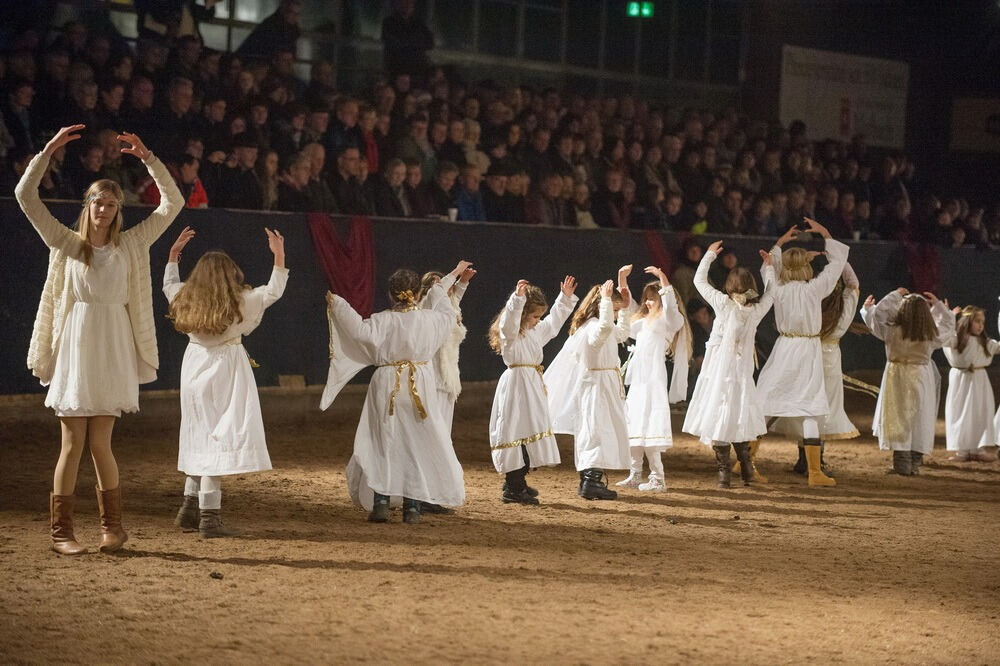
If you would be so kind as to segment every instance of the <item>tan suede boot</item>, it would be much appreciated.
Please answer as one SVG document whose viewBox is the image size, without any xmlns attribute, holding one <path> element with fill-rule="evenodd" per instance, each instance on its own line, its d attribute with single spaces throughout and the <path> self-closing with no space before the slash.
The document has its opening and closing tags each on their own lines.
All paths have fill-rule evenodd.
<svg viewBox="0 0 1000 666">
<path fill-rule="evenodd" d="M 50 492 L 50 528 L 52 543 L 51 550 L 63 555 L 79 555 L 87 552 L 87 548 L 78 543 L 75 538 L 73 526 L 73 512 L 75 501 L 75 495 L 56 495 Z"/>
<path fill-rule="evenodd" d="M 804 449 L 808 467 L 808 485 L 813 486 L 836 486 L 836 480 L 824 474 L 821 469 L 821 451 L 818 439 L 806 439 Z"/>
<path fill-rule="evenodd" d="M 101 542 L 99 548 L 100 552 L 108 553 L 118 551 L 129 538 L 122 526 L 122 516 L 120 486 L 111 490 L 102 490 L 96 486 L 97 497 L 101 520 Z"/>
<path fill-rule="evenodd" d="M 753 474 L 752 477 L 753 482 L 762 484 L 766 484 L 769 482 L 767 477 L 761 474 L 756 463 L 757 454 L 760 447 L 760 440 L 754 440 L 750 442 L 749 447 L 750 460 Z"/>
</svg>

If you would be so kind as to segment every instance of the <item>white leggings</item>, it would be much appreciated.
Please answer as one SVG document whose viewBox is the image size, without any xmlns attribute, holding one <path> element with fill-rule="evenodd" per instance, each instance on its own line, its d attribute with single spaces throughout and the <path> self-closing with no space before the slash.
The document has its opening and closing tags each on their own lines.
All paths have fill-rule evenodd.
<svg viewBox="0 0 1000 666">
<path fill-rule="evenodd" d="M 809 416 L 804 416 L 802 417 L 797 417 L 801 419 L 801 428 L 803 439 L 820 439 L 819 425 L 817 417 Z"/>
<path fill-rule="evenodd" d="M 642 473 L 644 455 L 649 464 L 650 470 L 650 478 L 657 478 L 662 481 L 664 480 L 664 469 L 661 456 L 662 449 L 657 447 L 652 447 L 632 446 L 630 449 L 630 471 L 637 473 Z"/>
<path fill-rule="evenodd" d="M 187 496 L 197 496 L 199 500 L 199 508 L 205 510 L 217 510 L 221 508 L 221 476 L 186 476 L 184 494 Z"/>
</svg>

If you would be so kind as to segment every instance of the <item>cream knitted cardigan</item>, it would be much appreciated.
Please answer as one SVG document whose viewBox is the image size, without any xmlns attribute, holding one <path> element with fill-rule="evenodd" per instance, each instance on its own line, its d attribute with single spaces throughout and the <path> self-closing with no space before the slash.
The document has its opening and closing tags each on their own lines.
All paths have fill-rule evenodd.
<svg viewBox="0 0 1000 666">
<path fill-rule="evenodd" d="M 44 150 L 33 158 L 15 189 L 15 196 L 22 210 L 50 250 L 48 271 L 33 329 L 26 365 L 45 386 L 51 379 L 56 350 L 67 314 L 75 302 L 69 283 L 69 262 L 78 260 L 82 243 L 80 236 L 54 218 L 39 197 L 38 186 L 50 161 Z M 184 198 L 165 166 L 151 152 L 145 163 L 159 190 L 161 203 L 143 222 L 121 233 L 118 244 L 126 253 L 129 263 L 129 284 L 127 309 L 137 352 L 139 384 L 155 381 L 158 364 L 158 354 L 152 304 L 149 248 L 170 225 L 184 205 Z"/>
</svg>

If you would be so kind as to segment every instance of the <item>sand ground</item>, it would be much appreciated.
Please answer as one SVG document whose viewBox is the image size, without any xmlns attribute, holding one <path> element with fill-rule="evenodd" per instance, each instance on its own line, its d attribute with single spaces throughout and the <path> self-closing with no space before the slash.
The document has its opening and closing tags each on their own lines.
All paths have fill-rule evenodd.
<svg viewBox="0 0 1000 666">
<path fill-rule="evenodd" d="M 177 400 L 173 393 L 143 394 L 141 414 L 122 418 L 115 435 L 130 542 L 120 554 L 62 557 L 48 551 L 47 495 L 58 448 L 58 424 L 36 396 L 0 399 L 0 661 L 7 663 L 81 662 L 86 663 L 342 663 L 499 663 L 998 663 L 1000 464 L 946 463 L 943 447 L 917 478 L 886 476 L 887 459 L 869 436 L 828 447 L 840 486 L 813 490 L 789 471 L 795 448 L 786 440 L 769 436 L 761 448 L 761 467 L 770 485 L 724 491 L 715 488 L 710 452 L 686 435 L 665 456 L 669 489 L 663 495 L 624 491 L 616 502 L 586 502 L 575 495 L 577 477 L 570 464 L 531 473 L 528 481 L 541 491 L 542 507 L 503 506 L 485 442 L 492 384 L 467 385 L 455 418 L 456 449 L 465 469 L 468 503 L 452 516 L 425 516 L 421 525 L 370 524 L 347 496 L 343 471 L 351 450 L 363 390 L 351 387 L 326 414 L 317 411 L 317 391 L 264 390 L 262 397 L 274 472 L 226 478 L 223 513 L 247 532 L 241 538 L 206 540 L 172 526 L 183 483 L 176 470 Z M 93 469 L 85 457 L 78 488 L 77 536 L 94 549 L 99 535 Z M 860 430 L 869 432 L 872 401 L 849 393 L 849 406 Z M 571 439 L 560 440 L 564 461 L 572 461 Z"/>
</svg>

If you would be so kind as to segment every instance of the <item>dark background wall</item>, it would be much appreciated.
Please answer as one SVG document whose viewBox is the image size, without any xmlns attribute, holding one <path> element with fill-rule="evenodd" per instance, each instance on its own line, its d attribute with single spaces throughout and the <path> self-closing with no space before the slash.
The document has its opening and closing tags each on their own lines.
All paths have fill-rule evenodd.
<svg viewBox="0 0 1000 666">
<path fill-rule="evenodd" d="M 479 271 L 461 305 L 469 333 L 461 351 L 462 378 L 469 380 L 495 379 L 503 369 L 500 360 L 486 347 L 485 334 L 490 320 L 502 306 L 519 277 L 541 285 L 552 300 L 564 274 L 578 276 L 581 296 L 592 284 L 614 277 L 620 264 L 635 263 L 636 270 L 630 284 L 636 293 L 645 281 L 640 270 L 651 262 L 646 233 L 611 230 L 585 230 L 384 219 L 374 221 L 376 264 L 376 309 L 386 308 L 385 279 L 392 270 L 403 265 L 419 270 L 450 270 L 461 257 L 474 261 Z M 328 339 L 324 297 L 328 287 L 317 261 L 304 215 L 234 211 L 185 209 L 151 251 L 155 311 L 161 363 L 158 381 L 143 388 L 175 388 L 178 384 L 180 365 L 187 338 L 175 332 L 165 317 L 167 303 L 160 290 L 168 248 L 184 225 L 191 225 L 198 233 L 185 252 L 180 269 L 184 277 L 204 250 L 221 249 L 232 255 L 254 286 L 267 281 L 272 261 L 262 227 L 275 227 L 285 235 L 290 279 L 284 297 L 269 309 L 260 328 L 244 341 L 249 353 L 262 366 L 254 372 L 260 385 L 276 385 L 279 374 L 303 374 L 310 385 L 326 381 Z M 0 219 L 5 220 L 4 260 L 0 266 L 0 318 L 5 336 L 0 351 L 0 395 L 44 390 L 24 366 L 31 330 L 46 272 L 48 251 L 12 199 L 0 199 Z M 1000 253 L 940 249 L 942 295 L 955 304 L 977 304 L 988 309 L 988 332 L 996 334 L 997 288 L 1000 283 Z M 909 273 L 900 247 L 889 243 L 861 242 L 852 245 L 850 258 L 862 281 L 862 296 L 872 292 L 880 296 L 896 286 L 909 284 Z M 885 362 L 881 344 L 870 336 L 847 335 L 842 344 L 845 369 L 878 368 Z M 771 240 L 741 237 L 726 240 L 746 265 L 756 271 L 760 264 L 757 250 L 769 247 Z M 75 204 L 51 204 L 51 211 L 61 220 L 72 223 L 80 208 Z M 774 338 L 773 325 L 766 319 L 758 334 L 762 355 L 768 353 Z M 141 219 L 149 209 L 129 207 L 126 211 L 126 225 Z M 661 235 L 668 249 L 677 249 L 680 238 L 676 234 Z M 546 348 L 546 362 L 558 352 L 562 336 Z"/>
</svg>

